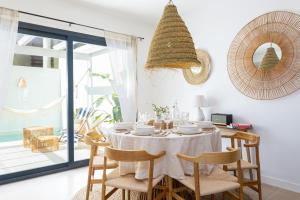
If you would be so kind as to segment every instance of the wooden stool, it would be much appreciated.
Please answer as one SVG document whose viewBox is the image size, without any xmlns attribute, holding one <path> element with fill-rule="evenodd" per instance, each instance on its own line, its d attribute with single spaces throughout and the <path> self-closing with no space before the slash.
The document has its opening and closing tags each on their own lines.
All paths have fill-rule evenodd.
<svg viewBox="0 0 300 200">
<path fill-rule="evenodd" d="M 29 148 L 31 147 L 31 144 L 32 136 L 47 135 L 53 135 L 53 129 L 52 127 L 42 126 L 37 126 L 33 127 L 23 128 L 23 146 Z"/>
<path fill-rule="evenodd" d="M 59 149 L 59 139 L 58 137 L 53 135 L 48 135 L 50 136 L 42 136 L 32 137 L 32 139 L 31 148 L 32 152 L 44 152 L 55 151 Z"/>
</svg>

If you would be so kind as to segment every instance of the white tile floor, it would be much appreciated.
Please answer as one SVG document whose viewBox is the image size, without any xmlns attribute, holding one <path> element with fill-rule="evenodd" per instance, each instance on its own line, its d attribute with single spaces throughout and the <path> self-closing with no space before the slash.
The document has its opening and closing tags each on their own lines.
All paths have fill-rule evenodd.
<svg viewBox="0 0 300 200">
<path fill-rule="evenodd" d="M 88 168 L 84 167 L 85 168 L 81 168 L 64 172 L 40 177 L 18 182 L 4 185 L 0 185 L 0 200 L 62 200 L 71 200 L 77 191 L 86 185 Z"/>
<path fill-rule="evenodd" d="M 72 197 L 82 188 L 86 186 L 87 179 L 88 167 L 82 168 L 40 177 L 18 182 L 4 185 L 0 185 L 0 200 L 72 200 Z M 263 191 L 264 199 L 269 200 L 300 200 L 300 194 L 293 192 L 270 186 L 263 184 Z M 246 189 L 245 193 L 249 198 L 246 199 L 258 199 L 256 193 Z M 96 176 L 101 176 L 101 173 Z"/>
<path fill-rule="evenodd" d="M 0 143 L 0 175 L 32 169 L 67 162 L 67 148 L 66 144 L 60 144 L 60 147 L 58 151 L 49 152 L 43 153 L 33 153 L 30 148 L 24 148 L 22 142 L 23 141 L 16 141 L 12 142 L 8 142 Z M 75 160 L 81 160 L 89 158 L 90 151 L 86 145 L 80 143 L 80 147 L 78 142 L 75 147 L 76 147 L 75 152 Z"/>
</svg>

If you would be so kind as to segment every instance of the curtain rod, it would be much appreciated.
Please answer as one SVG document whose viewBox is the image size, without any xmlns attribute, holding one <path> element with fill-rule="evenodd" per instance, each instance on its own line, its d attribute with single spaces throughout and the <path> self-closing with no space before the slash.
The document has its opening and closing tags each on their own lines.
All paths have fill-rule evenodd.
<svg viewBox="0 0 300 200">
<path fill-rule="evenodd" d="M 66 23 L 70 25 L 76 25 L 88 28 L 94 29 L 96 30 L 107 31 L 109 30 L 105 30 L 105 29 L 92 26 L 82 24 L 74 22 L 64 20 L 51 17 L 49 17 L 37 14 L 21 11 L 17 11 L 20 13 L 33 16 L 43 18 L 52 20 L 61 22 Z M 130 35 L 131 36 L 135 37 L 141 40 L 145 39 L 142 37 Z M 108 31 L 110 32 L 119 34 L 123 34 L 122 33 L 112 32 L 114 31 Z M 125 34 L 123 35 L 127 35 L 129 34 Z"/>
</svg>

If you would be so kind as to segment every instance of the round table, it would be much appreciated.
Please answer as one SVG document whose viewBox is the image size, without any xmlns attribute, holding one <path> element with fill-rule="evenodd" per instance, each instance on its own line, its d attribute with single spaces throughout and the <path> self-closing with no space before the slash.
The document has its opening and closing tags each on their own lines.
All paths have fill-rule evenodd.
<svg viewBox="0 0 300 200">
<path fill-rule="evenodd" d="M 155 162 L 154 169 L 154 177 L 158 177 L 162 175 L 167 175 L 175 179 L 182 179 L 185 174 L 193 175 L 193 165 L 192 163 L 180 160 L 176 155 L 177 153 L 181 153 L 192 156 L 197 156 L 204 152 L 214 152 L 221 151 L 221 133 L 217 130 L 211 131 L 213 132 L 190 135 L 180 135 L 172 133 L 165 137 L 145 136 L 138 136 L 130 134 L 118 133 L 111 130 L 108 136 L 114 148 L 126 150 L 145 150 L 149 153 L 155 154 L 166 150 L 166 155 Z M 135 179 L 146 179 L 148 176 L 148 170 L 149 162 L 128 163 L 123 162 L 119 164 L 120 174 L 123 175 L 130 173 L 135 173 Z M 200 165 L 200 169 L 202 173 L 208 173 L 212 170 L 213 166 L 209 165 Z"/>
</svg>

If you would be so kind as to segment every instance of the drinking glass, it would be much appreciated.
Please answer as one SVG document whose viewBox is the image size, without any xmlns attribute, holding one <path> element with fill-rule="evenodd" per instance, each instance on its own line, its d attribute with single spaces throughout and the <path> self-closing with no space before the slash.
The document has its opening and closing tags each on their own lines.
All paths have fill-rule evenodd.
<svg viewBox="0 0 300 200">
<path fill-rule="evenodd" d="M 148 114 L 143 112 L 139 112 L 138 115 L 138 123 L 141 124 L 145 124 L 147 122 L 148 118 Z"/>
<path fill-rule="evenodd" d="M 189 113 L 187 112 L 182 112 L 181 115 L 181 120 L 183 124 L 186 124 L 189 120 Z"/>
</svg>

